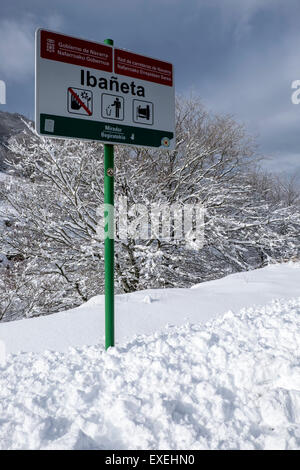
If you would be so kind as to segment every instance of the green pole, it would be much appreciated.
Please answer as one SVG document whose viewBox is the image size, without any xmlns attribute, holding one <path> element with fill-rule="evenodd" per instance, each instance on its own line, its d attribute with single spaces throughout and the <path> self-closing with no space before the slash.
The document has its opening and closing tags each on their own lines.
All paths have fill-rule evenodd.
<svg viewBox="0 0 300 470">
<path fill-rule="evenodd" d="M 105 265 L 105 348 L 107 349 L 113 346 L 115 341 L 114 336 L 114 238 L 109 238 L 114 232 L 114 217 L 113 212 L 114 200 L 114 146 L 110 144 L 104 144 L 104 204 L 108 204 L 112 213 L 106 214 L 108 222 L 104 227 L 105 235 L 104 257 Z M 113 45 L 113 39 L 105 39 L 104 44 Z"/>
</svg>

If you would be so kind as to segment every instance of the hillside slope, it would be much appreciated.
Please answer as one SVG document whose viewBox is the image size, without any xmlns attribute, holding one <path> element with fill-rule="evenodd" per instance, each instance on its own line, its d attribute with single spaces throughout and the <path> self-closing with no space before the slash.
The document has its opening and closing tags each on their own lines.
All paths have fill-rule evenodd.
<svg viewBox="0 0 300 470">
<path fill-rule="evenodd" d="M 192 289 L 173 289 L 145 291 L 117 297 L 117 347 L 105 351 L 103 345 L 103 296 L 97 297 L 76 309 L 40 318 L 0 324 L 0 449 L 277 449 L 300 449 L 300 298 L 299 293 L 300 263 L 289 264 L 275 265 L 259 270 L 232 275 L 222 279 L 201 284 Z M 5 355 L 9 352 L 28 351 Z"/>
<path fill-rule="evenodd" d="M 221 279 L 202 283 L 191 289 L 161 289 L 141 291 L 130 294 L 116 295 L 116 344 L 120 345 L 140 334 L 153 334 L 163 328 L 168 324 L 182 325 L 188 322 L 195 323 L 208 321 L 229 311 L 237 312 L 241 309 L 260 305 L 264 305 L 274 299 L 289 299 L 300 295 L 300 263 L 289 263 L 280 265 L 271 265 L 265 268 L 231 275 Z M 80 307 L 71 310 L 42 317 L 28 319 L 5 323 L 0 323 L 0 340 L 5 341 L 7 353 L 16 353 L 20 351 L 30 351 L 37 352 L 47 350 L 65 351 L 70 347 L 77 347 L 104 343 L 104 296 L 100 295 L 91 299 Z"/>
</svg>

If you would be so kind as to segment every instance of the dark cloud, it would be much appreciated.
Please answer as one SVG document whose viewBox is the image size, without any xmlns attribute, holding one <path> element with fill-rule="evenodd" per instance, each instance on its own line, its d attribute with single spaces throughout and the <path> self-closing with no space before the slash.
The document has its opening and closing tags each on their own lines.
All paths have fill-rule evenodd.
<svg viewBox="0 0 300 470">
<path fill-rule="evenodd" d="M 28 1 L 16 0 L 2 7 L 0 22 L 0 78 L 7 81 L 7 106 L 2 105 L 3 110 L 22 112 L 33 119 L 34 85 L 33 45 L 35 28 L 40 26 L 97 41 L 110 37 L 114 39 L 116 45 L 134 51 L 173 62 L 175 66 L 177 92 L 188 94 L 192 91 L 200 96 L 212 111 L 233 114 L 237 120 L 242 121 L 252 133 L 259 136 L 260 151 L 274 158 L 265 164 L 275 170 L 297 171 L 300 167 L 300 134 L 299 129 L 300 107 L 291 103 L 291 82 L 300 78 L 299 53 L 300 33 L 299 28 L 300 0 L 190 0 L 186 3 L 182 0 L 113 0 L 108 1 L 90 0 L 81 3 L 77 0 Z"/>
</svg>

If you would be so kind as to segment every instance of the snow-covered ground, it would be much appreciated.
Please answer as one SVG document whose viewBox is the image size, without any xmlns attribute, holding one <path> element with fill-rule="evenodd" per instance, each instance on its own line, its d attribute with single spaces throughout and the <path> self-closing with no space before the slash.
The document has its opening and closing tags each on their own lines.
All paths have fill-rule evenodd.
<svg viewBox="0 0 300 470">
<path fill-rule="evenodd" d="M 103 297 L 96 297 L 79 308 L 47 317 L 0 324 L 0 338 L 10 353 L 0 368 L 0 449 L 300 449 L 300 263 L 289 263 L 229 276 L 223 279 L 202 284 L 192 289 L 152 290 L 117 297 L 116 307 L 118 346 L 105 352 L 103 346 Z"/>
<path fill-rule="evenodd" d="M 262 269 L 230 275 L 221 279 L 200 284 L 195 286 L 191 289 L 160 289 L 143 291 L 116 296 L 116 344 L 120 345 L 131 340 L 134 336 L 142 334 L 153 334 L 169 324 L 176 325 L 183 325 L 188 322 L 193 323 L 206 322 L 229 311 L 237 312 L 241 309 L 255 305 L 264 305 L 274 299 L 289 299 L 300 295 L 300 263 L 289 263 L 280 265 L 271 265 Z M 6 323 L 0 323 L 0 339 L 6 343 L 6 349 L 8 353 L 16 353 L 20 351 L 28 351 L 37 352 L 47 350 L 66 351 L 69 346 L 74 347 L 104 343 L 104 295 L 93 298 L 78 308 L 48 316 Z"/>
</svg>

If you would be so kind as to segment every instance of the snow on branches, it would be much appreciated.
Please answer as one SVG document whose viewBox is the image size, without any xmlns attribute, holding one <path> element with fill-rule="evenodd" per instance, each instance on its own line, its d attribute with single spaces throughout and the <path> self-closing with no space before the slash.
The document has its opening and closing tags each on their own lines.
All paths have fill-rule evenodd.
<svg viewBox="0 0 300 470">
<path fill-rule="evenodd" d="M 143 219 L 144 227 L 129 236 L 116 238 L 115 259 L 116 288 L 118 292 L 128 292 L 139 289 L 184 286 L 219 277 L 231 272 L 256 268 L 274 260 L 280 260 L 299 255 L 300 212 L 295 198 L 288 201 L 278 195 L 277 186 L 272 178 L 262 184 L 262 176 L 253 170 L 256 159 L 255 145 L 243 128 L 227 116 L 213 116 L 208 114 L 197 99 L 177 99 L 177 144 L 174 151 L 167 151 L 115 146 L 116 177 L 115 182 L 116 201 L 125 199 L 127 208 L 116 206 L 116 234 L 120 228 L 120 219 L 126 215 L 128 223 L 138 226 Z M 28 124 L 27 131 L 10 140 L 10 176 L 0 185 L 0 252 L 7 262 L 0 263 L 0 319 L 7 321 L 24 316 L 42 315 L 78 305 L 92 296 L 104 292 L 103 238 L 99 232 L 103 203 L 103 146 L 95 142 L 40 138 Z M 169 217 L 168 236 L 163 236 L 164 227 L 163 209 L 175 206 L 184 210 L 187 206 L 204 208 L 204 241 L 199 242 L 192 220 L 190 231 L 181 238 L 176 238 L 173 211 Z M 150 230 L 153 207 L 159 211 L 157 230 Z"/>
</svg>

